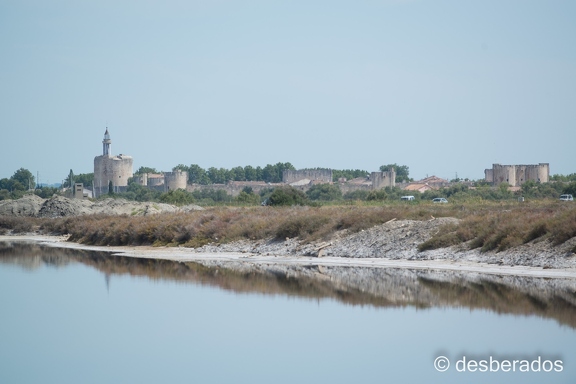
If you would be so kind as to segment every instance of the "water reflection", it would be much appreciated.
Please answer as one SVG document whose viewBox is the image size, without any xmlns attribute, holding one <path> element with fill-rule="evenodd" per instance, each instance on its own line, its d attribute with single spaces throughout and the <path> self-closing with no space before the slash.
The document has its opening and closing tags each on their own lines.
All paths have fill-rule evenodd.
<svg viewBox="0 0 576 384">
<path fill-rule="evenodd" d="M 238 293 L 257 293 L 271 295 L 285 295 L 316 299 L 331 298 L 350 305 L 369 305 L 379 307 L 391 307 L 414 306 L 419 308 L 440 307 L 456 307 L 488 310 L 503 314 L 534 315 L 554 319 L 560 323 L 576 329 L 576 282 L 571 279 L 552 279 L 401 269 L 353 267 L 299 266 L 289 266 L 208 261 L 201 263 L 171 261 L 112 256 L 108 253 L 47 247 L 35 243 L 7 242 L 0 244 L 0 263 L 17 265 L 31 272 L 42 266 L 55 267 L 64 267 L 74 262 L 88 265 L 102 272 L 105 280 L 105 286 L 108 291 L 115 275 L 126 275 L 147 277 L 152 280 L 166 280 L 212 286 Z"/>
</svg>

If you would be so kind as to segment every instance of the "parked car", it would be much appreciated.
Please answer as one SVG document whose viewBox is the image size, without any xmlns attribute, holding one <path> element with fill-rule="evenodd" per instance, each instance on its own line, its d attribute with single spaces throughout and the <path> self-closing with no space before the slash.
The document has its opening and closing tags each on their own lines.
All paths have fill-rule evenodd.
<svg viewBox="0 0 576 384">
<path fill-rule="evenodd" d="M 570 194 L 563 194 L 560 196 L 560 200 L 563 201 L 573 201 L 573 196 Z"/>
<path fill-rule="evenodd" d="M 448 200 L 445 198 L 435 198 L 431 201 L 434 203 L 448 203 Z"/>
<path fill-rule="evenodd" d="M 415 197 L 411 195 L 409 196 L 403 196 L 402 195 L 401 200 L 410 201 L 415 200 Z"/>
</svg>

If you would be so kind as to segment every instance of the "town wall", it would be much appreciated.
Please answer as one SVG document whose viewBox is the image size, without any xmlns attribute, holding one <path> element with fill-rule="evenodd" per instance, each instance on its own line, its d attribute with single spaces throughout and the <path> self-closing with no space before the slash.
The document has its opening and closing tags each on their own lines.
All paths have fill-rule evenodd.
<svg viewBox="0 0 576 384">
<path fill-rule="evenodd" d="M 520 186 L 525 182 L 529 180 L 536 182 L 549 182 L 549 163 L 541 163 L 534 165 L 509 165 L 493 164 L 492 169 L 485 169 L 485 180 L 496 185 L 506 182 L 513 187 Z"/>
<path fill-rule="evenodd" d="M 211 184 L 207 185 L 193 184 L 187 186 L 186 190 L 189 192 L 200 190 L 223 190 L 234 197 L 238 196 L 242 190 L 246 187 L 250 187 L 254 193 L 258 194 L 264 189 L 276 188 L 276 187 L 286 185 L 283 183 L 275 183 L 253 182 L 248 181 L 246 182 L 241 182 L 231 182 L 227 184 Z"/>
<path fill-rule="evenodd" d="M 282 181 L 287 184 L 291 184 L 304 179 L 308 179 L 311 181 L 318 181 L 326 183 L 331 183 L 333 175 L 331 169 L 318 169 L 310 170 L 304 169 L 306 170 L 283 170 L 283 177 Z"/>
</svg>

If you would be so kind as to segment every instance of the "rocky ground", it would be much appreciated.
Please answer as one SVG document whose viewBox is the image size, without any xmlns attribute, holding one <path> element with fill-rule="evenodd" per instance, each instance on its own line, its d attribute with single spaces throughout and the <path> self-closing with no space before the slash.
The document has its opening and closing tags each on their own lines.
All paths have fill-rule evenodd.
<svg viewBox="0 0 576 384">
<path fill-rule="evenodd" d="M 71 199 L 60 196 L 55 196 L 49 199 L 43 199 L 35 195 L 27 195 L 20 199 L 0 201 L 0 215 L 13 216 L 44 217 L 63 217 L 95 214 L 118 215 L 124 214 L 142 216 L 164 212 L 176 212 L 180 211 L 184 212 L 194 210 L 202 210 L 203 208 L 196 205 L 190 205 L 182 207 L 177 207 L 172 205 L 160 203 L 142 202 L 129 201 L 122 199 L 106 199 L 93 202 L 89 200 L 77 199 Z"/>
<path fill-rule="evenodd" d="M 438 218 L 426 221 L 403 220 L 393 221 L 353 234 L 347 234 L 345 230 L 337 233 L 330 242 L 318 242 L 310 244 L 303 244 L 296 239 L 287 239 L 283 241 L 264 240 L 258 241 L 241 241 L 217 245 L 209 244 L 194 250 L 199 253 L 237 252 L 275 256 L 291 255 L 324 257 L 328 256 L 348 258 L 384 258 L 392 260 L 441 260 L 475 262 L 510 266 L 519 265 L 546 268 L 576 268 L 576 255 L 570 251 L 576 244 L 576 237 L 559 246 L 554 246 L 547 240 L 538 240 L 501 252 L 492 251 L 482 253 L 479 249 L 469 250 L 465 244 L 448 248 L 419 252 L 417 247 L 438 231 L 441 226 L 450 223 L 458 223 L 458 218 Z"/>
</svg>

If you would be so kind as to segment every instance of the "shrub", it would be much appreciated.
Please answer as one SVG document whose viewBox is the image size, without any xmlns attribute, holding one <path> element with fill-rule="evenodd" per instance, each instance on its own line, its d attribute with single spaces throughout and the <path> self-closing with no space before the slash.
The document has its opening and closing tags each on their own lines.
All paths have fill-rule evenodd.
<svg viewBox="0 0 576 384">
<path fill-rule="evenodd" d="M 309 202 L 305 194 L 301 191 L 290 186 L 284 187 L 278 187 L 274 189 L 274 190 L 268 199 L 268 205 L 275 206 L 282 206 L 305 205 Z"/>
<path fill-rule="evenodd" d="M 286 238 L 305 237 L 319 231 L 322 227 L 324 225 L 329 222 L 329 218 L 325 216 L 311 215 L 304 215 L 300 216 L 292 217 L 283 222 L 278 228 L 276 232 L 276 238 L 282 240 Z"/>
<path fill-rule="evenodd" d="M 192 194 L 182 189 L 178 189 L 174 190 L 171 190 L 161 195 L 159 200 L 164 203 L 176 205 L 180 206 L 184 205 L 191 204 L 195 201 Z"/>
<path fill-rule="evenodd" d="M 318 184 L 313 186 L 306 192 L 306 196 L 311 200 L 329 201 L 340 200 L 342 199 L 342 193 L 340 189 L 337 185 L 331 184 Z"/>
</svg>

